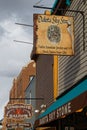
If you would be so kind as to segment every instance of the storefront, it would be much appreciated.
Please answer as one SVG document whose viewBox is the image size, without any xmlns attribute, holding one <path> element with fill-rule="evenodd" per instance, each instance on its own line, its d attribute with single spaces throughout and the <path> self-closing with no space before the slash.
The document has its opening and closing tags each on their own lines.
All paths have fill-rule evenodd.
<svg viewBox="0 0 87 130">
<path fill-rule="evenodd" d="M 49 127 L 53 128 L 57 130 L 87 130 L 87 77 L 84 78 L 79 82 L 75 85 L 69 90 L 65 93 L 60 96 L 50 107 L 46 109 L 46 111 L 39 116 L 35 123 L 35 128 L 37 129 L 38 127 L 38 129 L 42 128 Z"/>
</svg>

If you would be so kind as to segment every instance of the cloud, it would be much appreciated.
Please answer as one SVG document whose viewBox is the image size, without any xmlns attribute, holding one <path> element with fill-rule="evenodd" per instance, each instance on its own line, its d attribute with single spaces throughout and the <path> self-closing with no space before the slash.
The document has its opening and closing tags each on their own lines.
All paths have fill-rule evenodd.
<svg viewBox="0 0 87 130">
<path fill-rule="evenodd" d="M 0 27 L 0 39 L 2 39 L 2 35 L 3 37 L 6 31 L 1 25 Z"/>
<path fill-rule="evenodd" d="M 31 50 L 30 48 L 27 44 L 27 49 L 25 44 L 25 48 L 23 44 L 23 46 L 19 44 L 18 45 L 14 45 L 14 48 L 13 46 L 9 46 L 2 49 L 1 51 L 5 52 L 1 54 L 3 55 L 0 55 L 0 63 L 1 61 L 0 68 L 0 76 L 6 76 L 10 77 L 10 76 L 12 77 L 17 76 L 17 75 L 22 67 L 29 62 L 30 58 L 30 55 L 29 57 Z"/>
<path fill-rule="evenodd" d="M 28 64 L 30 60 L 30 56 L 32 48 L 33 47 L 31 43 L 31 45 L 20 43 L 15 43 L 14 40 L 16 40 L 28 42 L 33 42 L 33 28 L 29 27 L 20 26 L 15 24 L 16 23 L 22 23 L 26 24 L 33 25 L 33 13 L 44 13 L 44 11 L 43 9 L 39 9 L 33 8 L 33 6 L 34 4 L 39 1 L 33 0 L 0 0 L 0 98 L 0 118 L 4 117 L 3 116 L 4 111 L 4 107 L 6 104 L 9 98 L 9 92 L 12 86 L 13 79 L 18 76 L 23 66 L 27 65 Z M 39 4 L 39 5 L 43 5 L 47 7 L 51 7 L 55 0 L 42 0 Z"/>
<path fill-rule="evenodd" d="M 2 119 L 4 114 L 4 108 L 6 105 L 9 99 L 9 93 L 12 86 L 12 84 L 13 78 L 1 77 L 0 75 L 0 119 Z"/>
<path fill-rule="evenodd" d="M 33 12 L 32 13 L 33 9 L 33 1 L 25 0 L 0 0 L 0 6 L 1 4 L 0 9 L 0 15 L 1 13 L 0 17 L 1 21 L 4 21 L 5 19 L 16 18 L 20 21 L 24 20 L 23 21 L 26 19 L 28 22 L 33 20 L 30 18 L 29 20 L 29 16 L 31 16 Z M 29 11 L 30 10 L 32 11 Z"/>
<path fill-rule="evenodd" d="M 30 33 L 32 34 L 28 34 L 29 27 L 26 31 L 22 26 L 18 26 L 13 23 L 12 19 L 7 19 L 9 20 L 3 20 L 5 21 L 1 23 L 1 32 L 4 32 L 0 34 L 2 35 L 0 36 L 2 36 L 0 47 L 0 64 L 1 62 L 0 67 L 0 76 L 12 77 L 17 76 L 17 75 L 19 72 L 20 68 L 22 68 L 24 64 L 25 65 L 30 59 L 30 57 L 29 56 L 31 52 L 32 46 L 33 45 L 26 45 L 22 43 L 16 43 L 12 41 L 15 40 L 19 40 L 28 41 L 32 43 L 32 39 L 33 39 L 32 35 L 34 34 Z M 28 56 L 29 58 L 27 58 Z"/>
<path fill-rule="evenodd" d="M 23 66 L 19 64 L 15 64 L 15 60 L 13 63 L 11 61 L 10 64 L 7 64 L 7 67 L 6 67 L 3 69 L 4 68 L 0 69 L 0 76 L 3 77 L 12 77 L 13 78 L 17 76 L 20 70 L 20 66 L 21 67 Z"/>
</svg>

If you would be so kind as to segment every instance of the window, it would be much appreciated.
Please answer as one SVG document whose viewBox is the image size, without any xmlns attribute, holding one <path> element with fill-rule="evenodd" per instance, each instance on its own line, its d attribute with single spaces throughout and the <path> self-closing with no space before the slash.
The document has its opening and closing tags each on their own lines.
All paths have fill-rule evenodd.
<svg viewBox="0 0 87 130">
<path fill-rule="evenodd" d="M 30 82 L 32 80 L 34 76 L 30 76 L 29 79 Z"/>
</svg>

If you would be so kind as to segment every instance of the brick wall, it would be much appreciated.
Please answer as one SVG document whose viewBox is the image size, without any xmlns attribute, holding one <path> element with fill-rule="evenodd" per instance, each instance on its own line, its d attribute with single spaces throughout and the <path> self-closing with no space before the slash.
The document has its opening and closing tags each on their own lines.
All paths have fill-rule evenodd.
<svg viewBox="0 0 87 130">
<path fill-rule="evenodd" d="M 33 62 L 29 63 L 26 67 L 23 67 L 20 73 L 16 79 L 14 80 L 13 81 L 13 85 L 10 92 L 10 98 L 24 98 L 25 96 L 25 90 L 27 87 L 30 81 L 30 76 L 36 75 L 36 66 L 35 62 Z M 17 100 L 13 100 L 15 101 L 10 101 L 13 102 L 17 102 Z M 21 101 L 24 102 L 24 101 L 25 100 Z"/>
</svg>

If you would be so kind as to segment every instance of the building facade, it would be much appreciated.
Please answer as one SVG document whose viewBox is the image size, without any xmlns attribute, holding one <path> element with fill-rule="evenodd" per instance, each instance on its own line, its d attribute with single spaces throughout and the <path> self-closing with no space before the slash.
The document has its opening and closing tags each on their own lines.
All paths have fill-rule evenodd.
<svg viewBox="0 0 87 130">
<path fill-rule="evenodd" d="M 14 99 L 9 101 L 13 102 L 11 101 L 16 102 L 25 102 L 25 100 L 15 100 L 15 98 L 25 98 L 25 89 L 26 89 L 28 85 L 31 80 L 32 76 L 34 76 L 36 73 L 36 69 L 35 71 L 36 66 L 34 61 L 32 61 L 25 67 L 23 67 L 20 73 L 17 78 L 16 77 L 13 81 L 13 85 L 10 91 L 10 99 L 14 98 Z"/>
<path fill-rule="evenodd" d="M 25 104 L 25 91 L 28 85 L 31 81 L 31 78 L 36 75 L 36 65 L 34 61 L 32 61 L 25 67 L 23 67 L 23 68 L 18 76 L 18 77 L 13 80 L 13 85 L 10 91 L 9 96 L 9 103 L 8 101 L 7 106 L 4 107 L 7 107 L 8 105 L 21 104 Z M 24 119 L 10 118 L 6 116 L 6 113 L 4 113 L 3 128 L 3 130 L 9 129 L 16 130 L 22 130 L 25 128 L 18 126 L 14 126 L 14 124 L 21 124 L 19 123 L 23 124 L 24 123 Z M 13 126 L 9 127 L 8 126 L 8 125 L 12 125 L 13 123 Z"/>
<path fill-rule="evenodd" d="M 83 0 L 56 0 L 54 4 L 52 11 L 51 9 L 52 15 L 71 16 L 74 18 L 74 50 L 75 54 L 72 56 L 60 56 L 48 55 L 38 54 L 40 55 L 35 54 L 35 43 L 34 45 L 34 49 L 31 58 L 35 59 L 37 65 L 36 70 L 36 85 L 37 89 L 36 91 L 36 95 L 44 98 L 44 104 L 46 104 L 47 109 L 42 113 L 38 116 L 38 118 L 35 123 L 35 129 L 39 130 L 44 129 L 48 129 L 53 130 L 51 129 L 62 130 L 62 129 L 69 130 L 86 130 L 87 128 L 87 123 L 86 125 L 87 119 L 87 103 L 86 99 L 87 95 L 87 59 L 86 61 L 87 53 L 87 34 L 86 30 L 87 26 L 87 1 Z M 43 102 L 38 102 L 37 104 L 36 102 L 36 106 L 39 110 L 42 103 Z M 65 39 L 65 44 L 66 43 L 67 39 Z M 57 80 L 56 78 L 57 75 Z"/>
<path fill-rule="evenodd" d="M 32 130 L 35 122 L 36 114 L 35 116 L 36 103 L 37 99 L 36 101 L 36 76 L 33 76 L 30 82 L 25 91 L 25 94 L 26 102 L 24 103 L 32 105 L 33 109 L 32 113 L 33 113 L 32 117 L 28 119 L 25 119 L 26 124 L 27 123 L 31 123 Z M 25 128 L 25 130 L 29 130 L 29 128 Z"/>
</svg>

